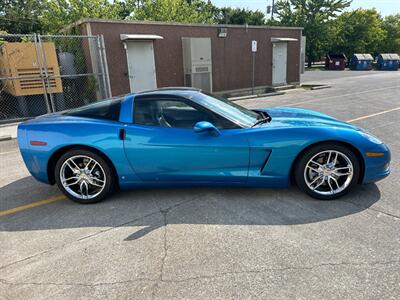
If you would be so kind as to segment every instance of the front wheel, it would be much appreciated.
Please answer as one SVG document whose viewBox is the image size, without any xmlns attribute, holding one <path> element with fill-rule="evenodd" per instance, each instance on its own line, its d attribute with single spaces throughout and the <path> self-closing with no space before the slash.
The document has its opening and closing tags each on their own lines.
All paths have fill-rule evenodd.
<svg viewBox="0 0 400 300">
<path fill-rule="evenodd" d="M 295 169 L 295 180 L 300 189 L 315 198 L 322 200 L 330 200 L 338 198 L 348 193 L 357 182 L 360 175 L 360 165 L 354 152 L 344 145 L 332 143 L 327 143 L 314 146 L 305 153 L 296 164 Z"/>
<path fill-rule="evenodd" d="M 93 152 L 83 149 L 75 149 L 67 152 L 60 157 L 56 164 L 55 171 L 55 177 L 58 186 L 63 193 L 72 200 L 76 202 L 86 204 L 98 202 L 102 200 L 112 191 L 114 184 L 114 178 L 112 170 L 106 160 L 97 154 Z"/>
</svg>

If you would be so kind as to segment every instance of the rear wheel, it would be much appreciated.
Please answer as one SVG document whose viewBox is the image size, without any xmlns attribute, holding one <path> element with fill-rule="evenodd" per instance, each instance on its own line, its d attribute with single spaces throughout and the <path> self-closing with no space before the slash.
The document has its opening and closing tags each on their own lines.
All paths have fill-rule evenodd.
<svg viewBox="0 0 400 300">
<path fill-rule="evenodd" d="M 357 184 L 360 173 L 360 165 L 356 156 L 348 147 L 340 144 L 331 143 L 327 143 L 314 146 L 305 153 L 296 164 L 295 171 L 295 179 L 298 186 L 306 193 L 315 198 L 322 200 L 330 200 L 338 198 L 348 193 L 355 184 Z"/>
<path fill-rule="evenodd" d="M 85 149 L 75 149 L 67 152 L 60 157 L 56 164 L 55 171 L 55 177 L 58 186 L 63 193 L 72 200 L 76 202 L 86 204 L 98 202 L 102 200 L 112 191 L 114 184 L 114 178 L 112 170 L 108 163 L 99 155 Z"/>
</svg>

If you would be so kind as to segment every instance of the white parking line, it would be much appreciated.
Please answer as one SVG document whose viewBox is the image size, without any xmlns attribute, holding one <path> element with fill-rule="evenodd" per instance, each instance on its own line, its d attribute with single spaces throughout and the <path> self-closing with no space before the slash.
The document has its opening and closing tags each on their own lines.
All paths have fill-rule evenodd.
<svg viewBox="0 0 400 300">
<path fill-rule="evenodd" d="M 379 91 L 391 89 L 400 89 L 400 86 L 398 85 L 396 86 L 394 86 L 376 89 L 366 90 L 364 91 L 351 93 L 345 94 L 334 95 L 325 97 L 317 97 L 316 95 L 316 99 L 313 99 L 290 104 L 280 105 L 280 107 L 296 106 L 299 105 L 307 103 L 317 102 L 321 100 L 325 100 L 335 98 L 341 97 L 345 97 L 355 95 L 365 94 Z"/>
<path fill-rule="evenodd" d="M 362 120 L 372 117 L 380 115 L 391 112 L 398 110 L 400 110 L 400 107 L 396 107 L 398 108 L 395 108 L 387 110 L 372 114 L 365 116 L 364 116 L 349 120 L 346 122 L 353 122 Z"/>
</svg>

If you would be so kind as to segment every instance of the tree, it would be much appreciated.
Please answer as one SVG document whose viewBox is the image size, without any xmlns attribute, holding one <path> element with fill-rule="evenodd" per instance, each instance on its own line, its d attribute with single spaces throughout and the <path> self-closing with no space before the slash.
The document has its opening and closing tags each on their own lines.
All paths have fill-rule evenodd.
<svg viewBox="0 0 400 300">
<path fill-rule="evenodd" d="M 40 16 L 41 22 L 45 31 L 51 33 L 55 33 L 76 21 L 83 18 L 93 18 L 116 19 L 123 19 L 130 13 L 127 10 L 125 2 L 121 1 L 95 0 L 46 0 L 44 5 L 41 17 Z"/>
<path fill-rule="evenodd" d="M 214 8 L 210 1 L 207 2 L 199 0 L 194 0 L 190 1 L 184 0 L 146 0 L 131 14 L 130 19 L 139 20 L 166 21 L 172 22 L 193 23 L 213 23 L 215 13 Z"/>
<path fill-rule="evenodd" d="M 328 32 L 329 30 L 329 22 L 340 12 L 351 4 L 351 0 L 279 0 L 276 7 L 278 17 L 281 25 L 304 27 L 303 34 L 307 37 L 306 52 L 308 62 L 308 66 L 311 67 L 311 63 L 324 54 L 329 40 Z"/>
<path fill-rule="evenodd" d="M 400 55 L 400 14 L 395 14 L 397 15 L 392 15 L 385 17 L 382 23 L 382 28 L 386 31 L 386 35 L 381 44 L 380 51 L 380 52 L 385 53 L 399 53 Z"/>
<path fill-rule="evenodd" d="M 186 0 L 187 3 L 191 5 L 191 7 L 201 14 L 205 15 L 207 20 L 211 23 L 215 23 L 216 16 L 217 16 L 219 12 L 219 8 L 218 8 L 212 4 L 211 0 L 203 1 L 205 0 Z"/>
<path fill-rule="evenodd" d="M 43 6 L 42 2 L 33 0 L 2 0 L 0 3 L 0 30 L 12 33 L 20 34 L 38 32 L 42 31 L 42 24 L 40 20 L 40 17 Z"/>
<path fill-rule="evenodd" d="M 265 16 L 262 12 L 258 11 L 254 11 L 246 9 L 234 8 L 228 7 L 224 7 L 220 9 L 219 8 L 219 12 L 217 16 L 217 20 L 216 20 L 218 24 L 238 24 L 259 25 L 265 25 Z"/>
<path fill-rule="evenodd" d="M 330 35 L 332 44 L 331 45 L 331 50 L 337 52 L 344 52 L 348 57 L 355 53 L 369 53 L 376 55 L 380 50 L 382 42 L 386 35 L 385 31 L 382 27 L 382 19 L 376 9 L 359 9 L 352 11 L 343 13 L 331 23 Z"/>
</svg>

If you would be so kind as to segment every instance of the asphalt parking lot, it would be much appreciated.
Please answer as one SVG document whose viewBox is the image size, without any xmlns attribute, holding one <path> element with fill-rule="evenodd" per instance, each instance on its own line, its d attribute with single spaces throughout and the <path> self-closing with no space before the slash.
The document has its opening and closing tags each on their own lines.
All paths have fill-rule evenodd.
<svg viewBox="0 0 400 300">
<path fill-rule="evenodd" d="M 294 187 L 282 190 L 274 189 L 214 188 L 140 190 L 121 192 L 104 202 L 94 205 L 78 205 L 62 197 L 56 187 L 40 184 L 30 177 L 22 162 L 15 141 L 0 142 L 0 299 L 69 299 L 86 298 L 119 299 L 147 298 L 162 299 L 180 298 L 201 299 L 253 298 L 264 299 L 296 298 L 303 299 L 400 299 L 400 72 L 337 72 L 313 71 L 303 75 L 303 83 L 330 83 L 332 88 L 314 91 L 297 89 L 280 96 L 245 100 L 238 103 L 248 107 L 294 106 L 317 110 L 354 123 L 367 129 L 387 143 L 392 151 L 392 175 L 379 183 L 356 187 L 355 191 L 340 200 L 326 202 L 310 199 Z"/>
</svg>

